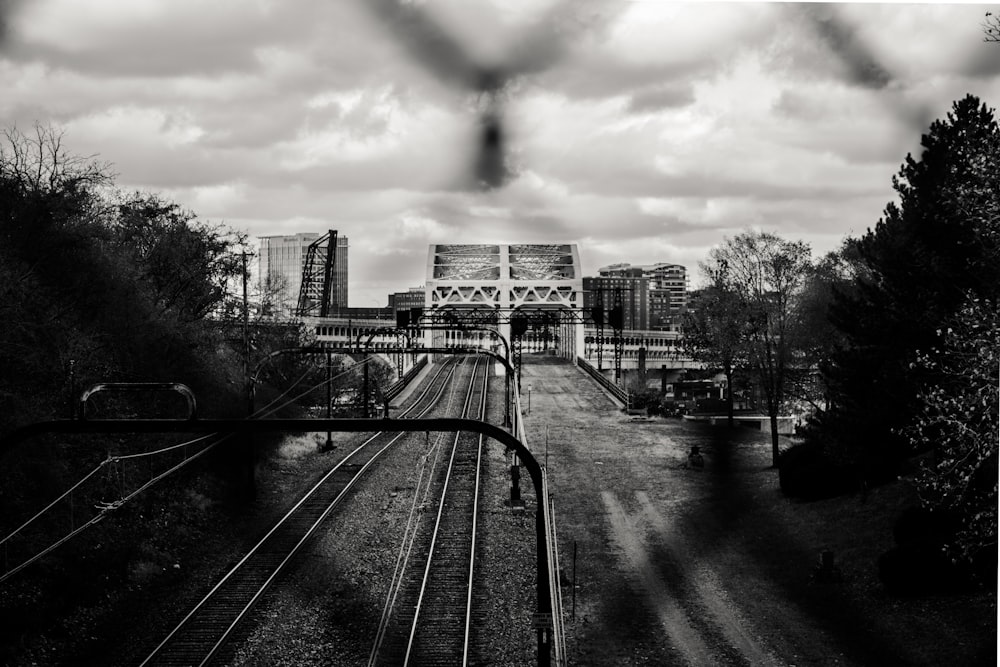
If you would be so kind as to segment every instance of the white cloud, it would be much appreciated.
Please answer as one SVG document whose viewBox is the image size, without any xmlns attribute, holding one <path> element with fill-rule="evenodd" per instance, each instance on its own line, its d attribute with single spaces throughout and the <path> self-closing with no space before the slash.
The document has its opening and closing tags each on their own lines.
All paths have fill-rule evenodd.
<svg viewBox="0 0 1000 667">
<path fill-rule="evenodd" d="M 422 282 L 428 242 L 576 241 L 589 268 L 617 261 L 674 261 L 694 266 L 708 248 L 750 224 L 813 243 L 818 255 L 875 223 L 893 193 L 889 181 L 908 151 L 918 151 L 920 132 L 969 90 L 995 106 L 1000 103 L 1000 57 L 980 40 L 981 7 L 949 5 L 813 5 L 652 2 L 437 0 L 415 3 L 481 62 L 516 62 L 522 74 L 501 94 L 504 136 L 517 174 L 505 187 L 484 193 L 469 188 L 482 137 L 476 96 L 420 58 L 372 7 L 372 1 L 156 0 L 115 1 L 36 0 L 19 4 L 0 58 L 0 117 L 26 128 L 35 120 L 62 124 L 69 150 L 111 161 L 123 187 L 161 190 L 201 215 L 242 226 L 254 235 L 335 228 L 352 239 L 352 292 L 383 288 L 392 279 L 399 289 Z"/>
</svg>

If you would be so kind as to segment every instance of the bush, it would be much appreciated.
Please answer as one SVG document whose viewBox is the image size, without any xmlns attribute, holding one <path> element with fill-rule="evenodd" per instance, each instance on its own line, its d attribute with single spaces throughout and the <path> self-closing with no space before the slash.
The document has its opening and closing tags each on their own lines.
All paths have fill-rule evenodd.
<svg viewBox="0 0 1000 667">
<path fill-rule="evenodd" d="M 893 527 L 893 535 L 897 545 L 926 545 L 939 546 L 952 537 L 957 527 L 954 517 L 942 511 L 932 511 L 923 507 L 913 506 L 904 510 L 897 519 Z"/>
<path fill-rule="evenodd" d="M 945 553 L 942 547 L 928 544 L 914 543 L 895 547 L 878 558 L 879 577 L 888 591 L 895 595 L 926 595 L 956 592 L 968 588 L 969 579 L 965 571 L 952 563 Z"/>
<path fill-rule="evenodd" d="M 858 486 L 856 473 L 852 467 L 838 462 L 829 457 L 822 446 L 811 443 L 803 443 L 791 447 L 783 452 L 779 458 L 779 481 L 781 490 L 787 496 L 794 497 L 804 500 L 816 500 L 838 496 L 856 490 Z"/>
<path fill-rule="evenodd" d="M 878 560 L 879 577 L 888 591 L 896 595 L 927 595 L 952 593 L 968 590 L 976 584 L 989 588 L 996 588 L 997 548 L 980 550 L 971 563 L 956 562 L 949 558 L 945 547 L 953 538 L 960 526 L 959 518 L 956 514 L 922 507 L 909 507 L 901 513 L 893 527 L 893 533 L 897 546 L 880 556 Z"/>
</svg>

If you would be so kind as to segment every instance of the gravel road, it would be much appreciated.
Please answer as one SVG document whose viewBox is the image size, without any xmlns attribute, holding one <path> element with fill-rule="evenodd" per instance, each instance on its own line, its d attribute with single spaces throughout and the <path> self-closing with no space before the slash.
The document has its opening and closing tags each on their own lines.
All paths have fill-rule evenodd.
<svg viewBox="0 0 1000 667">
<path fill-rule="evenodd" d="M 745 428 L 729 429 L 674 418 L 631 423 L 600 388 L 575 367 L 538 357 L 525 365 L 522 386 L 531 385 L 531 410 L 526 419 L 529 444 L 539 458 L 547 456 L 561 547 L 567 609 L 570 665 L 878 665 L 995 664 L 996 598 L 988 593 L 937 599 L 901 600 L 887 595 L 876 578 L 875 557 L 892 546 L 892 521 L 913 497 L 903 482 L 872 490 L 866 501 L 850 497 L 803 504 L 782 497 L 771 461 L 769 435 Z M 833 547 L 843 568 L 843 580 L 829 584 L 814 577 L 820 551 Z M 689 468 L 686 457 L 695 444 L 704 455 L 704 468 Z M 826 527 L 832 516 L 840 518 L 838 531 Z M 850 534 L 851 524 L 865 537 Z"/>
</svg>

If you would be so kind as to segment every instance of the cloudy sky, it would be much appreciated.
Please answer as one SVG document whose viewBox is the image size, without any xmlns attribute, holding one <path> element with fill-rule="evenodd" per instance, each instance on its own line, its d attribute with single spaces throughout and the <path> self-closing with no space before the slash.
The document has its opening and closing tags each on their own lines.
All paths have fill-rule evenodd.
<svg viewBox="0 0 1000 667">
<path fill-rule="evenodd" d="M 335 229 L 351 239 L 351 306 L 384 305 L 386 292 L 423 284 L 428 243 L 576 242 L 587 274 L 611 262 L 697 264 L 713 245 L 749 226 L 810 243 L 816 256 L 874 225 L 892 195 L 891 178 L 908 152 L 919 150 L 920 133 L 968 92 L 992 106 L 1000 105 L 1000 44 L 984 44 L 981 23 L 989 6 L 961 4 L 818 4 L 555 0 L 0 0 L 0 122 L 28 130 L 36 120 L 63 128 L 69 151 L 112 162 L 119 187 L 160 192 L 205 219 L 224 222 L 255 236 Z M 484 119 L 498 117 L 504 170 L 481 170 Z"/>
</svg>

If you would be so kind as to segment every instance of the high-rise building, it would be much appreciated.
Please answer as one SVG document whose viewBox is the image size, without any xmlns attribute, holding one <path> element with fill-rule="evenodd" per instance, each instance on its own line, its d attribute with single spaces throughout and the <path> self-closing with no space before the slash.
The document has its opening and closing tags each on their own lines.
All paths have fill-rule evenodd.
<svg viewBox="0 0 1000 667">
<path fill-rule="evenodd" d="M 426 288 L 422 286 L 420 287 L 411 287 L 407 292 L 398 292 L 388 295 L 388 308 L 395 313 L 400 311 L 404 311 L 408 313 L 414 308 L 424 308 L 426 301 Z"/>
<path fill-rule="evenodd" d="M 648 279 L 648 301 L 647 305 L 649 329 L 671 329 L 677 327 L 681 315 L 687 303 L 687 274 L 685 266 L 668 263 L 661 263 L 634 266 L 627 263 L 619 263 L 601 268 L 598 272 L 601 277 L 633 278 L 642 277 Z"/>
<path fill-rule="evenodd" d="M 649 280 L 643 276 L 625 275 L 610 276 L 583 277 L 584 303 L 585 311 L 589 313 L 594 306 L 602 305 L 605 319 L 604 326 L 610 328 L 611 324 L 608 318 L 613 307 L 620 303 L 622 309 L 624 330 L 645 330 L 649 328 L 648 293 Z"/>
<path fill-rule="evenodd" d="M 349 278 L 348 265 L 348 250 L 349 248 L 348 237 L 338 235 L 337 240 L 337 245 L 335 253 L 335 306 L 339 308 L 345 308 L 349 307 L 348 296 L 348 284 Z"/>
<path fill-rule="evenodd" d="M 269 293 L 262 296 L 262 301 L 271 304 L 269 315 L 281 318 L 288 318 L 294 315 L 300 291 L 303 270 L 309 246 L 321 237 L 320 233 L 307 232 L 290 235 L 259 237 L 260 247 L 258 266 L 258 280 L 262 290 Z M 336 308 L 348 307 L 348 237 L 338 235 L 335 260 L 333 301 Z"/>
</svg>

